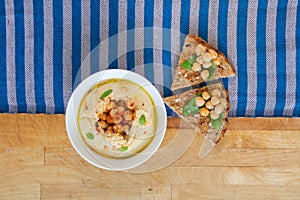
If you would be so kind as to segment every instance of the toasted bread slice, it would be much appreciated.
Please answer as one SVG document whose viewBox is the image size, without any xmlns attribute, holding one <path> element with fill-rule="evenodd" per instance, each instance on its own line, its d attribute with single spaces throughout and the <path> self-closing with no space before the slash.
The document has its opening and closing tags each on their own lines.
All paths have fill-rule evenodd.
<svg viewBox="0 0 300 200">
<path fill-rule="evenodd" d="M 221 83 L 216 83 L 199 88 L 190 90 L 173 96 L 167 97 L 163 99 L 166 104 L 184 120 L 199 132 L 206 138 L 212 141 L 216 144 L 223 136 L 226 130 L 228 122 L 227 118 L 230 106 L 228 93 Z M 216 120 L 216 114 L 218 118 Z M 220 106 L 222 108 L 220 111 Z"/>
<path fill-rule="evenodd" d="M 223 53 L 222 53 L 213 47 L 201 38 L 195 35 L 189 34 L 185 39 L 182 52 L 176 69 L 176 73 L 170 90 L 174 90 L 184 88 L 195 85 L 200 83 L 218 79 L 220 78 L 236 76 L 235 70 Z"/>
</svg>

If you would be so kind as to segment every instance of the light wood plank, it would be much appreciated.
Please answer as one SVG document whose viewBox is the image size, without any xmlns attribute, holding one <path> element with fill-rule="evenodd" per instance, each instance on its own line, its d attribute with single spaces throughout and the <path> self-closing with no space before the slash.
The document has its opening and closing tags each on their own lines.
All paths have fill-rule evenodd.
<svg viewBox="0 0 300 200">
<path fill-rule="evenodd" d="M 300 136 L 300 132 L 293 135 L 287 133 L 282 135 L 281 139 L 282 144 L 279 144 L 280 139 L 274 141 L 273 143 L 267 144 L 264 139 L 267 136 L 263 136 L 260 138 L 258 134 L 255 141 L 255 139 L 248 140 L 243 138 L 243 133 L 239 133 L 241 139 L 239 143 L 238 141 L 233 142 L 230 137 L 226 137 L 217 145 L 215 147 L 209 155 L 203 159 L 198 159 L 198 153 L 200 148 L 203 141 L 203 136 L 197 135 L 191 146 L 187 150 L 179 159 L 175 161 L 175 165 L 208 166 L 279 166 L 285 166 L 296 167 L 300 166 L 300 148 L 291 148 L 294 147 L 298 147 L 298 141 L 294 143 L 295 142 L 291 139 L 295 136 L 296 137 Z M 242 146 L 250 146 L 247 148 L 239 148 Z M 275 148 L 278 144 L 279 148 Z M 245 140 L 245 145 L 242 144 Z M 292 146 L 290 149 L 289 145 Z M 276 134 L 276 130 L 274 134 L 272 135 Z M 250 130 L 249 136 L 251 132 Z"/>
<path fill-rule="evenodd" d="M 0 199 L 5 200 L 21 200 L 19 199 L 26 200 L 35 200 L 40 199 L 40 184 L 36 183 L 12 183 L 8 184 L 4 181 L 1 181 L 0 186 Z"/>
<path fill-rule="evenodd" d="M 144 200 L 148 199 L 163 200 L 171 200 L 171 185 L 142 184 L 124 184 L 120 183 L 114 184 L 92 184 L 87 180 L 83 180 L 81 184 L 55 185 L 42 185 L 42 199 L 54 199 L 58 200 L 63 199 L 101 199 L 105 200 L 116 199 L 120 200 L 135 199 L 140 199 Z"/>
<path fill-rule="evenodd" d="M 232 185 L 226 184 L 228 185 L 210 184 L 176 184 L 172 186 L 172 200 L 193 199 L 241 199 L 245 200 L 262 199 L 270 199 L 274 200 L 281 199 L 299 199 L 300 193 L 299 186 L 276 186 L 270 185 L 262 187 L 261 186 L 249 185 L 244 186 L 236 185 Z"/>
<path fill-rule="evenodd" d="M 175 165 L 182 165 L 189 166 L 187 165 L 200 166 L 254 166 L 270 166 L 268 167 L 277 166 L 283 166 L 298 167 L 300 164 L 300 149 L 264 149 L 242 148 L 231 148 L 223 149 L 216 147 L 208 156 L 203 159 L 198 159 L 198 154 L 199 148 L 190 148 L 179 160 L 175 161 Z"/>
<path fill-rule="evenodd" d="M 300 124 L 299 122 L 300 118 L 283 118 L 277 117 L 279 118 L 275 118 L 269 117 L 271 118 L 229 118 L 229 123 L 228 130 L 300 130 Z"/>
<path fill-rule="evenodd" d="M 229 122 L 228 130 L 300 130 L 300 123 L 299 125 L 300 118 L 279 118 L 281 117 L 275 118 L 245 118 L 242 117 L 238 118 L 228 118 Z M 169 117 L 168 120 L 168 127 L 171 128 L 178 128 L 179 124 L 186 128 L 191 127 L 179 118 L 175 117 Z"/>
<path fill-rule="evenodd" d="M 65 127 L 64 119 L 64 115 L 45 115 L 19 114 L 15 115 L 11 114 L 0 114 L 0 146 L 3 148 L 26 147 L 31 146 L 71 146 L 69 141 Z"/>
<path fill-rule="evenodd" d="M 154 172 L 144 173 L 140 173 L 116 172 L 98 169 L 90 165 L 86 166 L 69 166 L 37 166 L 27 167 L 21 170 L 15 171 L 1 176 L 1 180 L 9 180 L 9 183 L 17 183 L 15 184 L 37 182 L 43 184 L 82 184 L 83 179 L 90 181 L 91 184 L 115 183 L 130 184 L 176 184 L 189 183 L 198 184 L 223 184 L 246 185 L 259 185 L 263 186 L 268 185 L 297 185 L 300 187 L 300 167 L 213 167 L 191 166 L 171 166 Z"/>
<path fill-rule="evenodd" d="M 8 149 L 0 154 L 0 175 L 2 175 L 14 172 L 22 169 L 29 166 L 37 166 L 44 165 L 44 150 L 45 149 L 41 148 L 23 147 L 25 148 L 18 148 Z"/>
<path fill-rule="evenodd" d="M 219 143 L 218 147 L 223 148 L 270 148 L 289 148 L 293 149 L 296 148 L 300 148 L 300 130 L 242 130 L 244 131 L 236 130 L 228 130 L 225 134 L 224 140 Z"/>
<path fill-rule="evenodd" d="M 187 145 L 188 150 L 174 163 L 170 163 L 162 169 L 147 173 L 121 172 L 117 172 L 102 170 L 92 166 L 83 160 L 75 151 L 70 144 L 65 128 L 65 115 L 59 115 L 0 114 L 0 199 L 37 199 L 41 198 L 48 199 L 93 199 L 99 197 L 98 191 L 103 194 L 103 199 L 115 198 L 111 191 L 130 199 L 189 199 L 189 197 L 196 199 L 246 199 L 252 197 L 271 199 L 280 199 L 281 195 L 284 199 L 296 199 L 299 195 L 298 188 L 300 188 L 300 139 L 300 118 L 230 118 L 228 130 L 225 137 L 205 159 L 199 161 L 197 157 L 203 138 L 200 134 L 193 135 L 193 129 L 183 123 L 179 126 L 181 122 L 176 118 L 168 118 L 168 128 L 161 149 L 171 149 L 165 152 L 166 157 L 159 157 L 160 162 L 166 162 L 165 158 L 176 160 L 182 146 Z M 194 191 L 201 190 L 202 196 L 194 196 Z M 192 139 L 191 146 L 186 142 Z M 216 191 L 211 191 L 212 187 L 216 187 Z"/>
</svg>

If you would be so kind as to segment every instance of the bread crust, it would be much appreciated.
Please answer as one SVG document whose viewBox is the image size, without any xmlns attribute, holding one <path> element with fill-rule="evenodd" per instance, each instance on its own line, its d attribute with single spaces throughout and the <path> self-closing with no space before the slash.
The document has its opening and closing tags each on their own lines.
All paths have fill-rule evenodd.
<svg viewBox="0 0 300 200">
<path fill-rule="evenodd" d="M 220 82 L 215 84 L 211 84 L 203 87 L 202 88 L 192 89 L 182 93 L 167 97 L 163 99 L 166 104 L 181 118 L 203 135 L 204 137 L 209 139 L 215 143 L 219 143 L 220 139 L 224 137 L 224 134 L 227 128 L 228 123 L 228 119 L 227 119 L 230 106 L 228 91 L 227 91 Z M 209 117 L 204 117 L 197 114 L 187 116 L 183 116 L 182 112 L 184 107 L 190 100 L 192 98 L 197 94 L 201 92 L 207 91 L 211 91 L 217 87 L 222 93 L 222 97 L 226 98 L 227 102 L 227 107 L 223 110 L 222 115 L 223 119 L 221 129 L 217 131 L 210 125 L 210 121 Z"/>
<path fill-rule="evenodd" d="M 215 50 L 220 58 L 221 58 L 223 65 L 218 67 L 216 71 L 212 77 L 211 80 L 215 80 L 220 78 L 231 77 L 235 76 L 236 72 L 234 68 L 230 63 L 223 53 L 213 47 L 208 43 L 200 37 L 196 36 L 192 34 L 188 34 L 184 42 L 183 49 L 181 53 L 176 71 L 171 88 L 172 91 L 196 85 L 205 82 L 202 78 L 200 74 L 200 72 L 196 72 L 191 70 L 185 69 L 180 66 L 184 60 L 185 61 L 188 58 L 193 55 L 195 55 L 195 50 L 197 45 L 200 44 L 204 46 L 208 49 L 210 49 Z"/>
</svg>

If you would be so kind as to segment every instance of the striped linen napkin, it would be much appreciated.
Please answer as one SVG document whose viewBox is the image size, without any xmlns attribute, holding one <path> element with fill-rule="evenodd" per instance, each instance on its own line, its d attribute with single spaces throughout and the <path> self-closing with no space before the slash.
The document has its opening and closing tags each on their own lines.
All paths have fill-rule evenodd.
<svg viewBox="0 0 300 200">
<path fill-rule="evenodd" d="M 229 91 L 231 106 L 230 116 L 300 116 L 300 8 L 297 0 L 248 1 L 194 0 L 177 1 L 165 0 L 144 1 L 140 0 L 117 1 L 81 0 L 76 1 L 50 0 L 25 0 L 0 0 L 0 112 L 57 113 L 64 113 L 69 99 L 74 88 L 81 80 L 98 71 L 109 68 L 119 68 L 135 71 L 149 79 L 157 88 L 163 97 L 171 94 L 170 88 L 174 71 L 185 35 L 189 33 L 199 35 L 225 54 L 236 69 L 238 76 L 223 80 Z M 88 63 L 87 67 L 80 67 L 84 61 Z M 169 116 L 173 113 L 169 110 Z"/>
</svg>

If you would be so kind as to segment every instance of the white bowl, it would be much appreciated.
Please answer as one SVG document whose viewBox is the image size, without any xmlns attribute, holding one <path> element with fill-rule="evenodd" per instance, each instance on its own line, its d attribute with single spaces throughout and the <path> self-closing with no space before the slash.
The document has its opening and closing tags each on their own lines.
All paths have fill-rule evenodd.
<svg viewBox="0 0 300 200">
<path fill-rule="evenodd" d="M 145 78 L 133 72 L 125 70 L 115 69 L 101 71 L 90 76 L 80 83 L 74 91 L 68 103 L 66 114 L 66 127 L 70 141 L 73 146 L 79 155 L 88 162 L 93 165 L 100 168 L 110 170 L 125 170 L 130 169 L 142 164 L 154 154 L 159 147 L 164 137 L 165 131 L 166 131 L 167 117 L 165 106 L 161 96 L 154 86 Z M 77 115 L 81 100 L 90 89 L 102 81 L 119 78 L 131 81 L 141 86 L 149 93 L 153 100 L 156 107 L 157 115 L 157 131 L 151 143 L 141 152 L 127 158 L 117 158 L 119 159 L 105 157 L 95 152 L 86 145 L 81 136 L 78 130 L 77 123 Z"/>
</svg>

